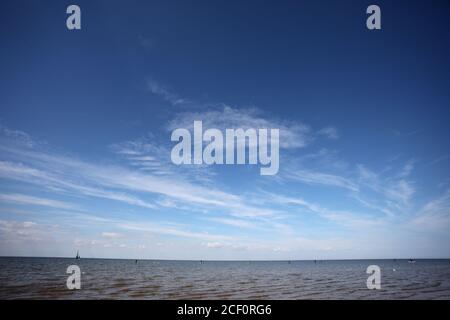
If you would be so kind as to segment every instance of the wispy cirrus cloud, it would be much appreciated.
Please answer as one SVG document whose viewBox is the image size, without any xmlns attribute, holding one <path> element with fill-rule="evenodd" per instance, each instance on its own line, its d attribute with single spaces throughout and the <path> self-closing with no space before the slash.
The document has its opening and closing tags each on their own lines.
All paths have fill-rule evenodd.
<svg viewBox="0 0 450 320">
<path fill-rule="evenodd" d="M 425 204 L 419 212 L 411 221 L 411 225 L 422 230 L 428 230 L 441 231 L 447 232 L 450 227 L 450 188 L 444 194 L 437 198 L 432 200 Z"/>
<path fill-rule="evenodd" d="M 218 217 L 216 218 L 210 218 L 207 220 L 211 221 L 227 225 L 240 228 L 254 228 L 256 227 L 254 222 L 246 220 L 229 218 Z"/>
<path fill-rule="evenodd" d="M 376 226 L 384 223 L 384 220 L 377 217 L 372 216 L 363 214 L 360 212 L 354 212 L 339 210 L 331 210 L 318 204 L 309 202 L 301 198 L 284 196 L 275 194 L 268 194 L 274 201 L 284 205 L 298 206 L 303 208 L 312 213 L 316 214 L 321 217 L 328 220 L 344 225 L 354 228 L 359 228 L 363 227 Z"/>
<path fill-rule="evenodd" d="M 147 85 L 148 89 L 151 93 L 161 97 L 164 100 L 168 102 L 173 106 L 180 106 L 185 105 L 190 103 L 189 99 L 179 97 L 179 95 L 170 90 L 168 87 L 161 84 L 153 80 L 148 80 Z"/>
<path fill-rule="evenodd" d="M 347 189 L 351 191 L 359 191 L 359 186 L 350 179 L 345 177 L 340 176 L 316 171 L 299 169 L 299 170 L 291 170 L 287 176 L 288 179 L 294 180 L 308 184 L 312 185 L 316 185 L 336 187 Z"/>
<path fill-rule="evenodd" d="M 312 142 L 313 138 L 310 127 L 298 121 L 290 121 L 275 119 L 270 119 L 264 115 L 262 111 L 256 108 L 236 108 L 223 104 L 219 104 L 214 109 L 210 109 L 203 111 L 188 111 L 177 114 L 168 124 L 167 129 L 171 131 L 177 128 L 184 128 L 192 130 L 194 121 L 202 121 L 204 130 L 211 128 L 216 128 L 221 130 L 237 128 L 241 128 L 245 130 L 250 128 L 261 129 L 268 129 L 275 128 L 280 130 L 280 148 L 292 149 L 293 148 L 302 148 Z"/>
<path fill-rule="evenodd" d="M 206 165 L 199 165 L 183 167 L 173 165 L 170 156 L 170 147 L 166 144 L 156 144 L 152 136 L 148 136 L 137 139 L 126 141 L 120 143 L 116 143 L 110 146 L 111 150 L 127 161 L 127 164 L 140 171 L 157 176 L 175 177 L 180 180 L 194 180 L 200 182 L 210 182 L 215 175 L 215 171 Z"/>
<path fill-rule="evenodd" d="M 378 173 L 373 172 L 365 166 L 360 164 L 357 168 L 359 179 L 359 183 L 369 189 L 381 194 L 385 197 L 385 202 L 392 208 L 401 210 L 404 207 L 408 207 L 410 203 L 411 198 L 415 191 L 413 184 L 408 178 L 413 169 L 413 161 L 408 161 L 400 171 L 399 173 L 387 176 L 386 177 Z"/>
<path fill-rule="evenodd" d="M 324 136 L 330 139 L 335 140 L 339 139 L 339 134 L 337 128 L 330 126 L 329 127 L 325 127 L 321 129 L 318 131 L 317 132 L 318 135 Z"/>
<path fill-rule="evenodd" d="M 35 140 L 37 139 L 32 139 L 28 134 L 22 131 L 18 130 L 14 130 L 1 125 L 0 126 L 0 140 L 1 138 L 4 142 L 5 141 L 4 137 L 8 140 L 5 142 L 12 142 L 10 141 L 29 147 L 33 147 L 39 144 L 43 144 L 43 142 L 37 141 Z"/>
<path fill-rule="evenodd" d="M 12 158 L 20 158 L 21 162 L 11 161 L 0 161 L 0 177 L 38 185 L 44 185 L 54 190 L 59 190 L 70 194 L 99 197 L 123 202 L 153 209 L 157 200 L 156 196 L 164 196 L 179 202 L 206 208 L 215 207 L 230 215 L 247 217 L 268 216 L 275 215 L 276 211 L 247 204 L 243 197 L 209 186 L 205 186 L 198 182 L 194 183 L 179 176 L 160 176 L 132 169 L 119 165 L 104 165 L 91 163 L 55 154 L 46 153 L 32 149 L 17 149 L 5 148 L 4 151 L 9 153 Z M 129 194 L 138 193 L 146 194 L 152 199 L 153 203 Z M 137 156 L 134 151 L 132 157 Z"/>
<path fill-rule="evenodd" d="M 233 238 L 230 236 L 217 234 L 213 234 L 205 232 L 195 232 L 181 229 L 176 227 L 170 226 L 165 226 L 160 224 L 156 225 L 151 223 L 138 223 L 140 224 L 132 223 L 122 223 L 117 226 L 123 229 L 135 231 L 148 232 L 154 234 L 168 235 L 185 238 L 190 238 L 197 239 L 203 241 L 219 241 L 230 240 Z"/>
<path fill-rule="evenodd" d="M 76 182 L 69 177 L 60 175 L 54 172 L 45 171 L 41 168 L 37 168 L 22 164 L 8 161 L 0 161 L 0 177 L 36 185 L 45 185 L 48 189 L 61 192 L 108 199 L 148 208 L 155 208 L 155 205 L 135 197 L 122 192 L 113 191 L 78 183 Z M 66 173 L 70 172 L 69 169 Z"/>
<path fill-rule="evenodd" d="M 51 199 L 44 198 L 40 197 L 36 197 L 22 194 L 0 194 L 0 202 L 6 202 L 25 205 L 33 205 L 49 207 L 61 209 L 74 209 L 77 207 L 73 204 Z"/>
<path fill-rule="evenodd" d="M 95 227 L 97 233 L 89 239 L 78 235 L 81 245 L 91 248 L 142 248 L 136 239 L 149 237 L 160 238 L 172 237 L 184 241 L 207 243 L 206 249 L 221 251 L 237 251 L 306 252 L 301 246 L 309 244 L 324 252 L 336 250 L 331 243 L 320 237 L 295 241 L 302 232 L 308 231 L 302 223 L 306 213 L 311 214 L 327 225 L 331 224 L 341 231 L 375 230 L 408 220 L 415 189 L 412 177 L 417 162 L 412 159 L 396 166 L 392 161 L 387 168 L 377 171 L 372 170 L 369 165 L 352 165 L 342 159 L 338 151 L 315 146 L 321 139 L 315 139 L 319 135 L 332 139 L 333 131 L 318 133 L 299 122 L 270 119 L 259 109 L 240 109 L 221 105 L 212 109 L 181 112 L 168 122 L 165 131 L 179 126 L 190 128 L 195 120 L 203 120 L 204 126 L 220 128 L 280 127 L 285 133 L 283 167 L 277 179 L 254 183 L 261 190 L 257 192 L 232 192 L 222 180 L 225 176 L 206 167 L 179 168 L 170 162 L 170 142 L 165 143 L 151 135 L 138 139 L 112 144 L 109 149 L 116 156 L 107 160 L 87 161 L 55 152 L 34 143 L 29 135 L 4 133 L 0 145 L 0 178 L 26 185 L 31 194 L 6 192 L 0 196 L 0 201 L 18 205 L 45 206 L 64 216 L 74 229 Z M 88 212 L 91 201 L 82 202 L 89 207 L 81 209 L 64 205 L 79 199 L 95 198 L 117 202 L 131 212 L 138 210 L 146 217 L 136 221 L 124 213 L 124 219 L 110 219 L 82 212 Z M 447 224 L 444 201 L 436 201 L 412 221 L 412 225 L 443 225 Z M 345 206 L 336 208 L 333 203 L 326 205 L 317 200 L 311 201 L 308 193 L 290 196 L 297 189 L 306 187 L 312 186 L 321 196 L 338 189 L 345 191 Z M 160 218 L 186 215 L 191 221 L 182 226 L 152 220 L 156 213 Z M 38 197 L 32 193 L 42 187 L 56 199 Z M 305 154 L 297 151 L 309 149 Z M 60 196 L 71 201 L 60 200 Z M 277 182 L 275 189 L 271 182 Z M 115 203 L 107 204 L 115 208 Z"/>
</svg>

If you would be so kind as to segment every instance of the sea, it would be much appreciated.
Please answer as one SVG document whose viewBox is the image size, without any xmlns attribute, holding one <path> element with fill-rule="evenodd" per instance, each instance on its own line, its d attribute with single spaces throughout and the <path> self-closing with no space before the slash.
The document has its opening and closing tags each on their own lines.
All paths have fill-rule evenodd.
<svg viewBox="0 0 450 320">
<path fill-rule="evenodd" d="M 197 261 L 149 260 L 99 259 L 0 257 L 0 299 L 246 299 L 362 299 L 366 300 L 379 299 L 450 299 L 450 259 L 441 259 L 431 260 L 421 259 L 410 261 L 402 259 L 378 260 L 259 261 Z M 380 270 L 380 289 L 368 289 L 367 281 L 370 274 L 366 273 L 367 267 L 373 265 L 378 266 Z M 66 273 L 70 265 L 78 265 L 80 272 L 80 289 L 68 289 L 67 280 L 72 274 Z"/>
</svg>

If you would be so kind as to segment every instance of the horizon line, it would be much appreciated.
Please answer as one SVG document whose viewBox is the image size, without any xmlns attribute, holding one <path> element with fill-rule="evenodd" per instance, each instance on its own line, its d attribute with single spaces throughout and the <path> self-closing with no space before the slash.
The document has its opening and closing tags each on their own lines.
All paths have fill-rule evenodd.
<svg viewBox="0 0 450 320">
<path fill-rule="evenodd" d="M 109 260 L 127 260 L 150 261 L 181 261 L 222 262 L 283 262 L 306 261 L 312 261 L 310 262 L 319 261 L 353 261 L 376 260 L 442 260 L 450 260 L 450 257 L 440 258 L 354 258 L 332 259 L 172 259 L 150 258 L 111 258 L 89 257 L 79 258 L 82 259 L 86 259 Z M 0 255 L 0 258 L 46 258 L 50 259 L 54 258 L 65 259 L 76 259 L 75 257 L 63 256 L 16 256 Z"/>
</svg>

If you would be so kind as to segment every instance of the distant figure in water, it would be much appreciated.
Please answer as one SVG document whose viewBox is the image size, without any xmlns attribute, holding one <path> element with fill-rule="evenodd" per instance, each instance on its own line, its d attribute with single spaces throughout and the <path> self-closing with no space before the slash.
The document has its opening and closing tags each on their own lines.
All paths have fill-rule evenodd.
<svg viewBox="0 0 450 320">
<path fill-rule="evenodd" d="M 200 260 L 200 264 L 203 264 L 203 260 Z"/>
<path fill-rule="evenodd" d="M 135 260 L 135 264 L 139 263 L 138 262 L 138 260 Z"/>
<path fill-rule="evenodd" d="M 315 265 L 317 262 L 317 260 L 314 260 Z"/>
</svg>

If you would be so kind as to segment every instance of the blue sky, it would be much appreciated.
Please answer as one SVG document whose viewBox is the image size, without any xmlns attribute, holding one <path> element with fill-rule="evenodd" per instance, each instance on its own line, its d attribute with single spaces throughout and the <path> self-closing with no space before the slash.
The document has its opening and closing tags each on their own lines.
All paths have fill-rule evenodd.
<svg viewBox="0 0 450 320">
<path fill-rule="evenodd" d="M 82 12 L 82 30 L 70 31 L 65 27 L 67 1 L 4 1 L 0 17 L 0 255 L 73 256 L 78 249 L 83 257 L 191 259 L 308 259 L 450 257 L 450 232 L 449 127 L 450 57 L 448 1 L 376 1 L 382 12 L 382 30 L 370 31 L 365 28 L 367 1 L 289 1 L 260 3 L 253 1 L 102 1 L 76 1 Z M 172 129 L 192 126 L 194 120 L 202 120 L 205 128 L 280 128 L 280 170 L 276 176 L 260 176 L 258 166 L 175 166 L 170 160 Z"/>
</svg>

